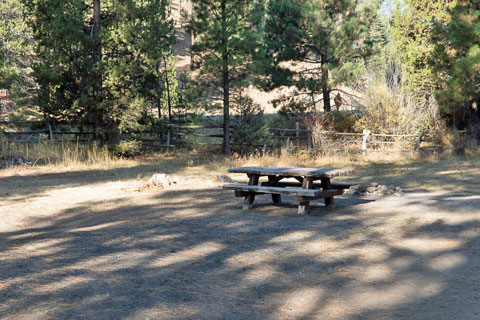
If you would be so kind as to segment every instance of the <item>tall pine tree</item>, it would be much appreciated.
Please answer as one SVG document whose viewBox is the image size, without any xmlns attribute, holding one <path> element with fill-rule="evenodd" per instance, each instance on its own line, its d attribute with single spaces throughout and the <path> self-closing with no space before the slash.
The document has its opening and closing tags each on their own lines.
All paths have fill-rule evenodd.
<svg viewBox="0 0 480 320">
<path fill-rule="evenodd" d="M 195 43 L 191 48 L 193 53 L 198 59 L 203 77 L 211 88 L 213 88 L 220 94 L 223 108 L 223 131 L 224 135 L 223 150 L 225 154 L 230 154 L 231 150 L 230 139 L 230 97 L 232 88 L 245 84 L 248 79 L 248 69 L 253 66 L 252 57 L 260 46 L 261 34 L 260 24 L 263 18 L 263 1 L 257 0 L 192 0 L 193 12 L 189 25 L 189 31 L 195 34 Z"/>
<path fill-rule="evenodd" d="M 454 7 L 456 1 L 434 0 L 430 1 L 418 0 L 407 0 L 397 3 L 393 15 L 392 39 L 397 51 L 401 56 L 405 68 L 403 79 L 403 84 L 411 91 L 425 95 L 431 95 L 435 85 L 435 77 L 431 66 L 428 61 L 432 56 L 435 44 L 431 38 L 431 34 L 434 24 L 438 23 L 443 24 L 447 24 L 450 20 L 450 14 L 448 10 Z"/>
<path fill-rule="evenodd" d="M 97 139 L 103 142 L 115 142 L 120 132 L 135 126 L 147 103 L 144 92 L 145 88 L 156 86 L 161 80 L 162 59 L 173 42 L 173 25 L 168 16 L 168 0 L 23 0 L 27 6 L 31 15 L 29 21 L 38 43 L 36 53 L 39 61 L 34 68 L 39 86 L 38 103 L 47 118 L 82 125 L 93 126 Z"/>
<path fill-rule="evenodd" d="M 331 93 L 340 93 L 339 84 L 351 84 L 363 70 L 364 59 L 372 53 L 373 40 L 369 35 L 370 25 L 375 19 L 378 9 L 379 1 L 337 0 L 270 0 L 268 6 L 266 29 L 266 71 L 269 75 L 270 87 L 287 86 L 293 86 L 297 89 L 296 95 L 309 97 L 311 108 L 315 109 L 318 102 L 323 101 L 323 108 L 325 112 L 331 111 Z"/>
<path fill-rule="evenodd" d="M 437 23 L 433 33 L 433 40 L 436 44 L 434 52 L 430 61 L 432 67 L 438 80 L 437 86 L 436 97 L 440 105 L 442 114 L 449 120 L 450 124 L 460 129 L 469 128 L 475 128 L 478 138 L 480 139 L 480 34 L 480 0 L 469 1 L 459 0 L 457 5 L 448 11 L 452 19 L 447 23 Z"/>
<path fill-rule="evenodd" d="M 15 110 L 22 106 L 30 103 L 27 87 L 33 87 L 33 80 L 29 76 L 32 60 L 33 36 L 31 30 L 25 22 L 23 16 L 24 6 L 16 0 L 4 0 L 0 2 L 0 19 L 2 23 L 0 26 L 0 89 L 8 89 L 13 102 L 13 106 Z"/>
</svg>

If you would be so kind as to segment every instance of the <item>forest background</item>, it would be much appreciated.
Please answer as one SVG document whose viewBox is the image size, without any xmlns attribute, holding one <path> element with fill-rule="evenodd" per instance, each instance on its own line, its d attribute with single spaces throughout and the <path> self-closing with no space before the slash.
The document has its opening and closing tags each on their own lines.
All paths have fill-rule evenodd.
<svg viewBox="0 0 480 320">
<path fill-rule="evenodd" d="M 480 137 L 480 1 L 435 1 L 407 0 L 395 2 L 372 0 L 271 0 L 267 1 L 227 0 L 190 1 L 144 0 L 5 0 L 0 5 L 0 82 L 3 120 L 46 120 L 55 126 L 65 125 L 93 130 L 95 142 L 103 145 L 119 146 L 124 132 L 152 130 L 178 123 L 202 123 L 207 115 L 222 115 L 224 154 L 232 153 L 232 143 L 263 144 L 271 139 L 269 128 L 299 121 L 309 127 L 340 132 L 359 132 L 367 128 L 375 133 L 408 134 L 427 132 L 450 145 L 476 145 Z M 183 65 L 178 53 L 179 48 L 188 53 L 188 63 Z M 265 110 L 274 111 L 275 117 L 264 117 Z"/>
</svg>

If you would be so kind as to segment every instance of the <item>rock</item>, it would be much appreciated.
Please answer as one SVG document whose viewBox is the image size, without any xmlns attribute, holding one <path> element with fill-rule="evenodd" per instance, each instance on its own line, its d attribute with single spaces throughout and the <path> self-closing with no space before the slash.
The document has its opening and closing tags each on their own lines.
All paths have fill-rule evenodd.
<svg viewBox="0 0 480 320">
<path fill-rule="evenodd" d="M 376 189 L 378 188 L 371 186 L 367 188 L 366 187 L 366 191 L 372 193 L 378 190 Z"/>
<path fill-rule="evenodd" d="M 399 197 L 403 196 L 403 194 L 404 193 L 400 192 L 396 191 L 398 192 L 393 193 L 393 195 Z"/>
<path fill-rule="evenodd" d="M 370 185 L 372 187 L 377 187 L 379 184 L 375 182 L 371 182 Z"/>
<path fill-rule="evenodd" d="M 394 191 L 401 192 L 404 190 L 400 187 L 398 186 L 394 189 L 396 190 Z"/>
<path fill-rule="evenodd" d="M 219 175 L 216 175 L 215 179 L 220 182 L 225 183 L 229 183 L 234 182 L 229 176 L 221 174 L 217 174 Z"/>
<path fill-rule="evenodd" d="M 388 186 L 388 189 L 395 190 L 395 185 L 392 184 Z"/>
<path fill-rule="evenodd" d="M 166 187 L 176 183 L 176 182 L 171 180 L 166 174 L 162 174 L 156 173 L 158 174 L 153 174 L 151 178 L 140 186 L 139 191 L 142 191 L 151 187 L 157 187 L 162 189 Z"/>
<path fill-rule="evenodd" d="M 30 161 L 27 161 L 21 156 L 17 154 L 8 154 L 1 157 L 0 158 L 5 164 L 17 166 L 15 165 L 30 165 L 34 164 Z"/>
</svg>

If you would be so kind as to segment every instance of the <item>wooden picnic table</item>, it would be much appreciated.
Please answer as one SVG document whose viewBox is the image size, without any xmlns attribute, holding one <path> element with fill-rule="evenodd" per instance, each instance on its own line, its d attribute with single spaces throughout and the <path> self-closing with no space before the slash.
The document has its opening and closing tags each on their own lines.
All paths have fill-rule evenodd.
<svg viewBox="0 0 480 320">
<path fill-rule="evenodd" d="M 290 168 L 268 167 L 242 167 L 240 168 L 232 168 L 227 171 L 231 173 L 245 173 L 249 178 L 248 185 L 234 184 L 227 184 L 223 186 L 224 189 L 235 190 L 235 197 L 245 197 L 244 202 L 243 209 L 251 209 L 256 195 L 261 194 L 271 194 L 273 203 L 276 204 L 281 204 L 281 194 L 292 195 L 294 196 L 295 201 L 299 203 L 298 210 L 299 214 L 308 214 L 310 201 L 324 197 L 326 206 L 334 205 L 334 196 L 343 194 L 344 190 L 350 188 L 352 184 L 335 184 L 330 181 L 333 177 L 354 175 L 354 170 L 350 169 L 332 169 L 310 168 Z M 268 181 L 260 182 L 261 176 L 267 177 Z M 293 178 L 297 181 L 281 181 L 287 178 Z M 320 183 L 314 183 L 320 179 Z"/>
</svg>

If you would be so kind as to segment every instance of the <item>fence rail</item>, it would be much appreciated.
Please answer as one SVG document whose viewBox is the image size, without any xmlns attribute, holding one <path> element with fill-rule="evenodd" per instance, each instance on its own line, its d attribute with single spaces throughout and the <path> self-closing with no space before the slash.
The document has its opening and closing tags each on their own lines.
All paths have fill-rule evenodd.
<svg viewBox="0 0 480 320">
<path fill-rule="evenodd" d="M 277 149 L 288 152 L 295 150 L 301 150 L 316 151 L 320 150 L 339 151 L 360 151 L 364 153 L 378 150 L 392 152 L 409 152 L 422 149 L 422 143 L 426 142 L 424 133 L 410 134 L 385 134 L 371 133 L 369 129 L 359 133 L 312 130 L 305 128 L 301 128 L 297 121 L 294 128 L 270 128 L 274 144 L 261 146 L 255 145 L 249 146 L 271 151 Z M 180 146 L 221 146 L 221 142 L 215 139 L 223 139 L 222 127 L 210 125 L 203 126 L 197 125 L 187 125 L 167 124 L 163 130 L 155 131 L 137 131 L 124 134 L 123 138 L 133 137 L 148 147 L 159 148 L 172 148 Z M 87 142 L 92 141 L 89 136 L 93 138 L 94 132 L 89 131 L 59 130 L 54 130 L 48 121 L 0 121 L 0 125 L 14 125 L 23 124 L 31 125 L 36 124 L 45 124 L 45 128 L 28 131 L 0 130 L 0 134 L 7 138 L 9 142 L 17 142 L 21 143 L 36 142 L 48 140 L 54 142 L 62 141 Z M 31 138 L 24 138 L 30 134 Z"/>
</svg>

